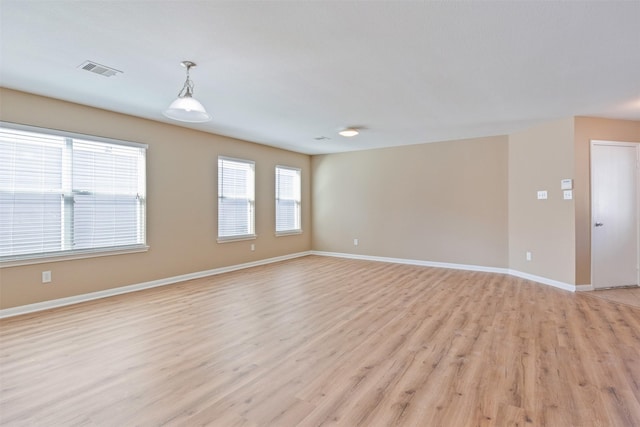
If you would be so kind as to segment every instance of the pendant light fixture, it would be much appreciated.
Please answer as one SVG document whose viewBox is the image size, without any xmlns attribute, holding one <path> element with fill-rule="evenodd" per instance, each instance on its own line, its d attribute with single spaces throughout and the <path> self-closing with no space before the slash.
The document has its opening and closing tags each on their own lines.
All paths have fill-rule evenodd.
<svg viewBox="0 0 640 427">
<path fill-rule="evenodd" d="M 197 123 L 204 122 L 211 120 L 211 115 L 207 113 L 203 105 L 192 96 L 194 86 L 193 82 L 190 78 L 189 70 L 197 65 L 191 61 L 184 61 L 180 64 L 186 68 L 186 80 L 183 87 L 180 91 L 177 99 L 172 102 L 168 108 L 162 113 L 167 117 L 174 120 L 185 122 Z"/>
</svg>

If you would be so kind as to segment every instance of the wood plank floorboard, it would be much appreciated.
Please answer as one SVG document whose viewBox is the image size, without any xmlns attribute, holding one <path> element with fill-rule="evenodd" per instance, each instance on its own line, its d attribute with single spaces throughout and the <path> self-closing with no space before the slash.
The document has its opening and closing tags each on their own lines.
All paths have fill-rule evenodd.
<svg viewBox="0 0 640 427">
<path fill-rule="evenodd" d="M 600 298 L 611 301 L 629 305 L 640 308 L 640 287 L 635 287 L 597 290 L 586 293 L 587 295 Z"/>
<path fill-rule="evenodd" d="M 0 320 L 0 424 L 10 426 L 405 426 L 640 426 L 640 308 L 600 298 L 572 293 L 506 275 L 314 256 L 301 258 L 22 316 Z"/>
</svg>

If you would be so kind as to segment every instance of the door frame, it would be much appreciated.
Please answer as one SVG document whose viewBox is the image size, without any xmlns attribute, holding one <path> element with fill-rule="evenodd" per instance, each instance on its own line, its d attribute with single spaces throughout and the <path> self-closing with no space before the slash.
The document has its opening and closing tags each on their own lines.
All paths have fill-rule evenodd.
<svg viewBox="0 0 640 427">
<path fill-rule="evenodd" d="M 594 235 L 593 231 L 594 223 L 594 187 L 593 182 L 594 178 L 593 169 L 594 165 L 593 156 L 593 147 L 596 145 L 634 147 L 636 155 L 636 220 L 638 223 L 636 239 L 636 251 L 637 255 L 636 264 L 636 277 L 637 287 L 640 287 L 640 143 L 606 140 L 596 140 L 594 139 L 590 141 L 590 150 L 589 154 L 590 162 L 590 189 L 589 193 L 590 197 L 590 221 L 589 225 L 590 229 L 590 242 L 591 264 L 591 287 L 595 290 L 607 288 L 598 288 L 593 281 L 594 276 L 593 272 L 594 268 Z"/>
</svg>

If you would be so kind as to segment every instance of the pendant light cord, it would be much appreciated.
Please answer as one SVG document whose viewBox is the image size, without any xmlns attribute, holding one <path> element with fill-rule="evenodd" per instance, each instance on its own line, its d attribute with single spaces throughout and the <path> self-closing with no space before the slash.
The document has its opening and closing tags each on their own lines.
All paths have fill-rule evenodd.
<svg viewBox="0 0 640 427">
<path fill-rule="evenodd" d="M 183 87 L 178 94 L 179 99 L 180 98 L 185 97 L 191 97 L 193 93 L 194 88 L 194 84 L 192 80 L 190 78 L 190 69 L 192 65 L 185 65 L 186 69 L 186 80 Z"/>
</svg>

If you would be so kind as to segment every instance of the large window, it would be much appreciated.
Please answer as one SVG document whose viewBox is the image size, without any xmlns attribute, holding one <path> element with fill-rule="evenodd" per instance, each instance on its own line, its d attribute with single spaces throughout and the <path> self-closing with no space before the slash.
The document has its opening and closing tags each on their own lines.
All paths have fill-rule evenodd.
<svg viewBox="0 0 640 427">
<path fill-rule="evenodd" d="M 15 263 L 62 256 L 107 252 L 145 250 L 145 167 L 146 145 L 11 124 L 0 122 L 0 262 Z"/>
<path fill-rule="evenodd" d="M 254 192 L 255 182 L 254 173 L 255 163 L 251 161 L 222 157 L 218 157 L 218 242 L 255 238 L 255 227 Z"/>
<path fill-rule="evenodd" d="M 276 166 L 275 172 L 276 178 L 275 184 L 276 210 L 276 235 L 301 233 L 301 173 L 300 169 L 281 166 Z"/>
</svg>

